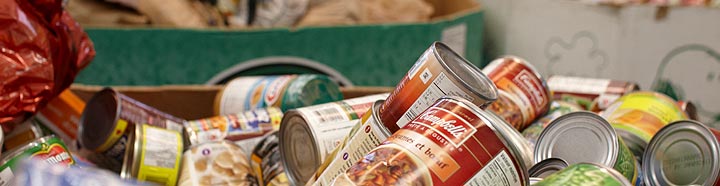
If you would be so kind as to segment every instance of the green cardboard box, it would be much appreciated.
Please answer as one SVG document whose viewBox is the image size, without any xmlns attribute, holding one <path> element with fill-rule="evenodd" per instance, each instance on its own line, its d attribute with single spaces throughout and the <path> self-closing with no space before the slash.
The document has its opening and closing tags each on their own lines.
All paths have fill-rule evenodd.
<svg viewBox="0 0 720 186">
<path fill-rule="evenodd" d="M 78 75 L 76 83 L 96 85 L 157 85 L 180 84 L 217 84 L 237 75 L 256 75 L 286 73 L 321 73 L 330 75 L 344 85 L 383 86 L 395 86 L 424 50 L 434 41 L 444 42 L 476 65 L 481 65 L 482 49 L 483 14 L 478 3 L 473 0 L 429 0 L 436 10 L 431 21 L 422 23 L 388 24 L 266 29 L 258 30 L 212 30 L 153 28 L 105 28 L 87 26 L 86 30 L 95 44 L 97 55 L 94 61 Z"/>
</svg>

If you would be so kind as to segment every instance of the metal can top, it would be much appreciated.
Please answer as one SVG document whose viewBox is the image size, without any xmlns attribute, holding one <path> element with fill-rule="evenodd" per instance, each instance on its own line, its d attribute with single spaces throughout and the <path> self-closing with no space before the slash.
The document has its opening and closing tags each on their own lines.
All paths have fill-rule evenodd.
<svg viewBox="0 0 720 186">
<path fill-rule="evenodd" d="M 281 155 L 284 160 L 284 166 L 287 168 L 288 176 L 293 183 L 297 183 L 298 181 L 292 178 L 308 177 L 312 175 L 316 170 L 305 170 L 300 168 L 302 167 L 309 168 L 316 167 L 324 161 L 320 157 L 318 146 L 311 144 L 318 144 L 315 137 L 316 133 L 310 127 L 303 118 L 301 114 L 296 110 L 291 110 L 286 112 L 282 120 L 283 124 L 282 124 L 278 133 L 284 135 L 278 135 L 279 146 Z M 301 156 L 302 160 L 296 159 Z M 299 145 L 292 145 L 294 144 L 301 144 Z M 298 162 L 296 163 L 289 163 L 291 162 Z"/>
<path fill-rule="evenodd" d="M 81 117 L 78 141 L 83 148 L 94 150 L 104 144 L 114 131 L 120 114 L 120 109 L 119 98 L 116 91 L 110 88 L 106 88 L 95 94 L 89 101 L 88 101 Z"/>
<path fill-rule="evenodd" d="M 532 178 L 543 178 L 553 173 L 561 170 L 567 167 L 568 167 L 568 163 L 566 161 L 559 158 L 548 158 L 536 164 L 529 169 L 529 176 Z"/>
<path fill-rule="evenodd" d="M 477 67 L 458 54 L 445 44 L 440 42 L 434 42 L 431 47 L 435 49 L 435 53 L 434 54 L 442 66 L 450 72 L 453 77 L 458 77 L 458 79 L 464 87 L 473 93 L 488 101 L 488 104 L 497 99 L 498 95 L 497 89 L 493 81 Z"/>
<path fill-rule="evenodd" d="M 572 164 L 583 162 L 591 162 L 600 163 L 606 165 L 614 165 L 618 155 L 620 146 L 616 132 L 606 120 L 595 113 L 584 111 L 579 111 L 564 115 L 552 121 L 548 126 L 541 134 L 537 142 L 535 149 L 535 162 L 539 162 L 545 159 L 552 158 L 560 158 L 567 161 L 567 163 Z"/>
<path fill-rule="evenodd" d="M 720 177 L 720 145 L 718 141 L 720 133 L 714 133 L 711 129 L 696 121 L 686 120 L 682 120 L 671 123 L 659 131 L 652 139 L 644 155 L 642 171 L 645 173 L 645 183 L 651 185 L 690 185 L 694 184 L 705 185 L 710 185 L 717 184 Z"/>
</svg>

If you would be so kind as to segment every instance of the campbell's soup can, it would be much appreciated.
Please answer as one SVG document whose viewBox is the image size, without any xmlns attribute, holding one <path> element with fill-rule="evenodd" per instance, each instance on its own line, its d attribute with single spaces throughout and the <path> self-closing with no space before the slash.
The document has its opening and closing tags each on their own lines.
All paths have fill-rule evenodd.
<svg viewBox="0 0 720 186">
<path fill-rule="evenodd" d="M 269 107 L 277 107 L 284 111 L 294 108 L 342 100 L 343 97 L 338 85 L 326 76 L 322 75 L 304 74 L 306 75 L 287 75 L 265 76 L 251 76 L 241 77 L 231 80 L 216 97 L 215 108 L 215 112 L 219 115 L 226 115 L 238 113 L 244 111 Z"/>
<path fill-rule="evenodd" d="M 448 95 L 461 97 L 468 100 L 482 108 L 497 99 L 497 90 L 493 82 L 474 65 L 453 51 L 443 43 L 435 42 L 425 51 L 392 92 L 380 109 L 380 117 L 384 124 L 392 131 L 396 131 L 401 128 L 438 99 Z"/>
<path fill-rule="evenodd" d="M 654 135 L 658 131 L 664 126 L 674 121 L 686 119 L 688 118 L 687 114 L 683 111 L 673 99 L 661 93 L 645 91 L 641 91 L 628 94 L 622 97 L 615 102 L 608 108 L 602 114 L 612 125 L 623 139 L 636 157 L 642 157 L 647 144 Z"/>
<path fill-rule="evenodd" d="M 302 180 L 298 180 L 294 185 L 331 185 L 334 178 L 343 173 L 354 163 L 361 159 L 366 154 L 388 138 L 392 134 L 388 128 L 382 122 L 378 113 L 381 106 L 384 100 L 378 100 L 371 106 L 371 111 L 364 115 L 360 121 L 356 123 L 342 143 L 331 153 L 327 157 L 317 169 L 310 179 L 306 181 Z"/>
<path fill-rule="evenodd" d="M 447 97 L 439 100 L 394 134 L 379 146 L 375 148 L 334 180 L 335 185 L 517 185 L 529 185 L 528 168 L 530 163 L 529 156 L 529 150 L 519 133 L 497 117 L 492 114 L 482 110 L 473 103 L 456 97 Z"/>
<path fill-rule="evenodd" d="M 643 162 L 643 169 L 646 185 L 654 186 L 671 185 L 720 185 L 720 131 L 709 127 L 699 122 L 690 120 L 681 120 L 672 123 L 661 129 L 651 140 L 644 155 Z"/>
<path fill-rule="evenodd" d="M 257 179 L 260 186 L 283 186 L 298 185 L 296 184 L 292 184 L 289 180 L 285 169 L 286 169 L 281 160 L 281 157 L 279 149 L 279 143 L 278 132 L 276 131 L 265 136 L 253 150 L 250 159 L 250 164 Z"/>
<path fill-rule="evenodd" d="M 31 158 L 42 160 L 44 162 L 56 166 L 71 166 L 75 165 L 75 161 L 62 140 L 52 135 L 36 139 L 27 144 L 3 153 L 2 158 L 0 158 L 1 165 L 0 166 L 0 182 L 3 186 L 9 184 L 17 172 L 16 171 L 18 163 L 24 159 Z"/>
<path fill-rule="evenodd" d="M 145 124 L 179 132 L 185 136 L 183 126 L 184 120 L 163 112 L 139 102 L 116 91 L 110 88 L 105 88 L 93 96 L 87 103 L 82 115 L 80 123 L 78 143 L 79 142 L 80 148 L 94 152 L 87 156 L 88 160 L 96 164 L 100 167 L 111 170 L 115 172 L 120 172 L 123 162 L 123 158 L 126 151 L 126 146 L 129 142 L 128 135 L 133 132 L 134 127 Z"/>
<path fill-rule="evenodd" d="M 279 146 L 283 161 L 287 167 L 290 180 L 308 180 L 327 157 L 345 138 L 353 127 L 360 122 L 360 118 L 369 110 L 376 101 L 386 98 L 390 94 L 377 94 L 329 103 L 300 108 L 288 111 L 283 119 L 280 127 L 279 136 L 280 141 Z"/>
<path fill-rule="evenodd" d="M 525 60 L 514 56 L 507 56 L 495 60 L 489 63 L 482 71 L 496 84 L 499 93 L 498 100 L 488 107 L 488 108 L 502 117 L 515 128 L 520 131 L 526 128 L 533 121 L 538 117 L 543 116 L 549 109 L 551 100 L 550 91 L 545 81 L 535 68 Z"/>
<path fill-rule="evenodd" d="M 581 101 L 578 102 L 586 103 L 585 107 L 592 111 L 599 111 L 605 109 L 616 100 L 622 96 L 629 93 L 640 89 L 636 83 L 625 81 L 606 79 L 589 78 L 554 75 L 548 78 L 547 83 L 550 89 L 553 93 L 553 99 L 560 100 L 570 97 Z"/>
<path fill-rule="evenodd" d="M 145 124 L 133 126 L 132 131 L 128 139 L 127 150 L 124 155 L 124 161 L 121 169 L 120 176 L 125 179 L 134 179 L 144 182 L 151 182 L 162 185 L 173 186 L 177 184 L 179 174 L 182 155 L 184 148 L 184 144 L 182 132 L 158 127 Z"/>
<path fill-rule="evenodd" d="M 601 164 L 589 163 L 577 163 L 548 176 L 533 185 L 536 186 L 554 186 L 558 185 L 577 186 L 632 186 L 632 184 L 621 174 L 615 170 Z"/>
<path fill-rule="evenodd" d="M 569 113 L 584 110 L 576 104 L 570 102 L 560 101 L 552 101 L 550 109 L 546 115 L 540 118 L 534 122 L 525 129 L 522 132 L 523 137 L 527 140 L 531 149 L 534 149 L 537 140 L 542 132 L 549 124 L 553 120 L 561 116 Z"/>
<path fill-rule="evenodd" d="M 188 121 L 184 124 L 190 143 L 195 145 L 207 142 L 225 140 L 233 141 L 241 146 L 243 150 L 248 152 L 252 150 L 260 139 L 266 134 L 278 130 L 284 113 L 278 107 L 268 107 L 266 108 L 245 111 L 238 113 L 195 120 Z"/>
</svg>

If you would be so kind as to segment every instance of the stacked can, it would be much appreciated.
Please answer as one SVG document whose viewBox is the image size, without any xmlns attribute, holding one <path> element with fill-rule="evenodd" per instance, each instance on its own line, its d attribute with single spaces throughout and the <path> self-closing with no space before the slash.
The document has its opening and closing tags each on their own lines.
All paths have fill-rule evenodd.
<svg viewBox="0 0 720 186">
<path fill-rule="evenodd" d="M 283 114 L 279 108 L 273 107 L 251 110 L 233 114 L 189 121 L 184 124 L 190 143 L 194 145 L 212 141 L 229 140 L 241 145 L 244 151 L 249 152 L 256 146 L 258 141 L 266 134 L 279 129 L 280 124 Z"/>
<path fill-rule="evenodd" d="M 506 56 L 493 61 L 486 66 L 482 71 L 494 82 L 498 89 L 498 100 L 488 108 L 502 117 L 515 128 L 520 132 L 533 122 L 536 118 L 544 115 L 549 109 L 551 100 L 550 91 L 545 81 L 535 68 L 525 60 L 514 56 Z"/>
<path fill-rule="evenodd" d="M 639 90 L 639 86 L 635 83 L 631 82 L 616 80 L 563 76 L 555 75 L 550 77 L 547 81 L 549 87 L 553 94 L 554 99 L 559 100 L 570 99 L 574 99 L 581 103 L 588 110 L 595 112 L 606 109 L 616 100 L 622 96 L 631 92 Z"/>
</svg>

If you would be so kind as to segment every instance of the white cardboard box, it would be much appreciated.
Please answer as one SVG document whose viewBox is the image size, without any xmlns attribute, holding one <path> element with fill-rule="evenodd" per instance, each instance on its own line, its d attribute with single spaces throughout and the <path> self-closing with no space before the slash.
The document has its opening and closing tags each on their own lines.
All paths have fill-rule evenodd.
<svg viewBox="0 0 720 186">
<path fill-rule="evenodd" d="M 505 54 L 512 54 L 526 59 L 535 65 L 543 75 L 548 76 L 555 74 L 607 78 L 638 82 L 643 90 L 661 90 L 660 82 L 668 82 L 674 86 L 672 91 L 681 99 L 693 101 L 699 108 L 702 120 L 707 123 L 720 127 L 720 66 L 720 9 L 700 7 L 662 7 L 643 5 L 617 7 L 586 4 L 568 0 L 480 0 L 486 11 L 486 48 L 490 49 L 487 55 L 496 57 Z"/>
</svg>

